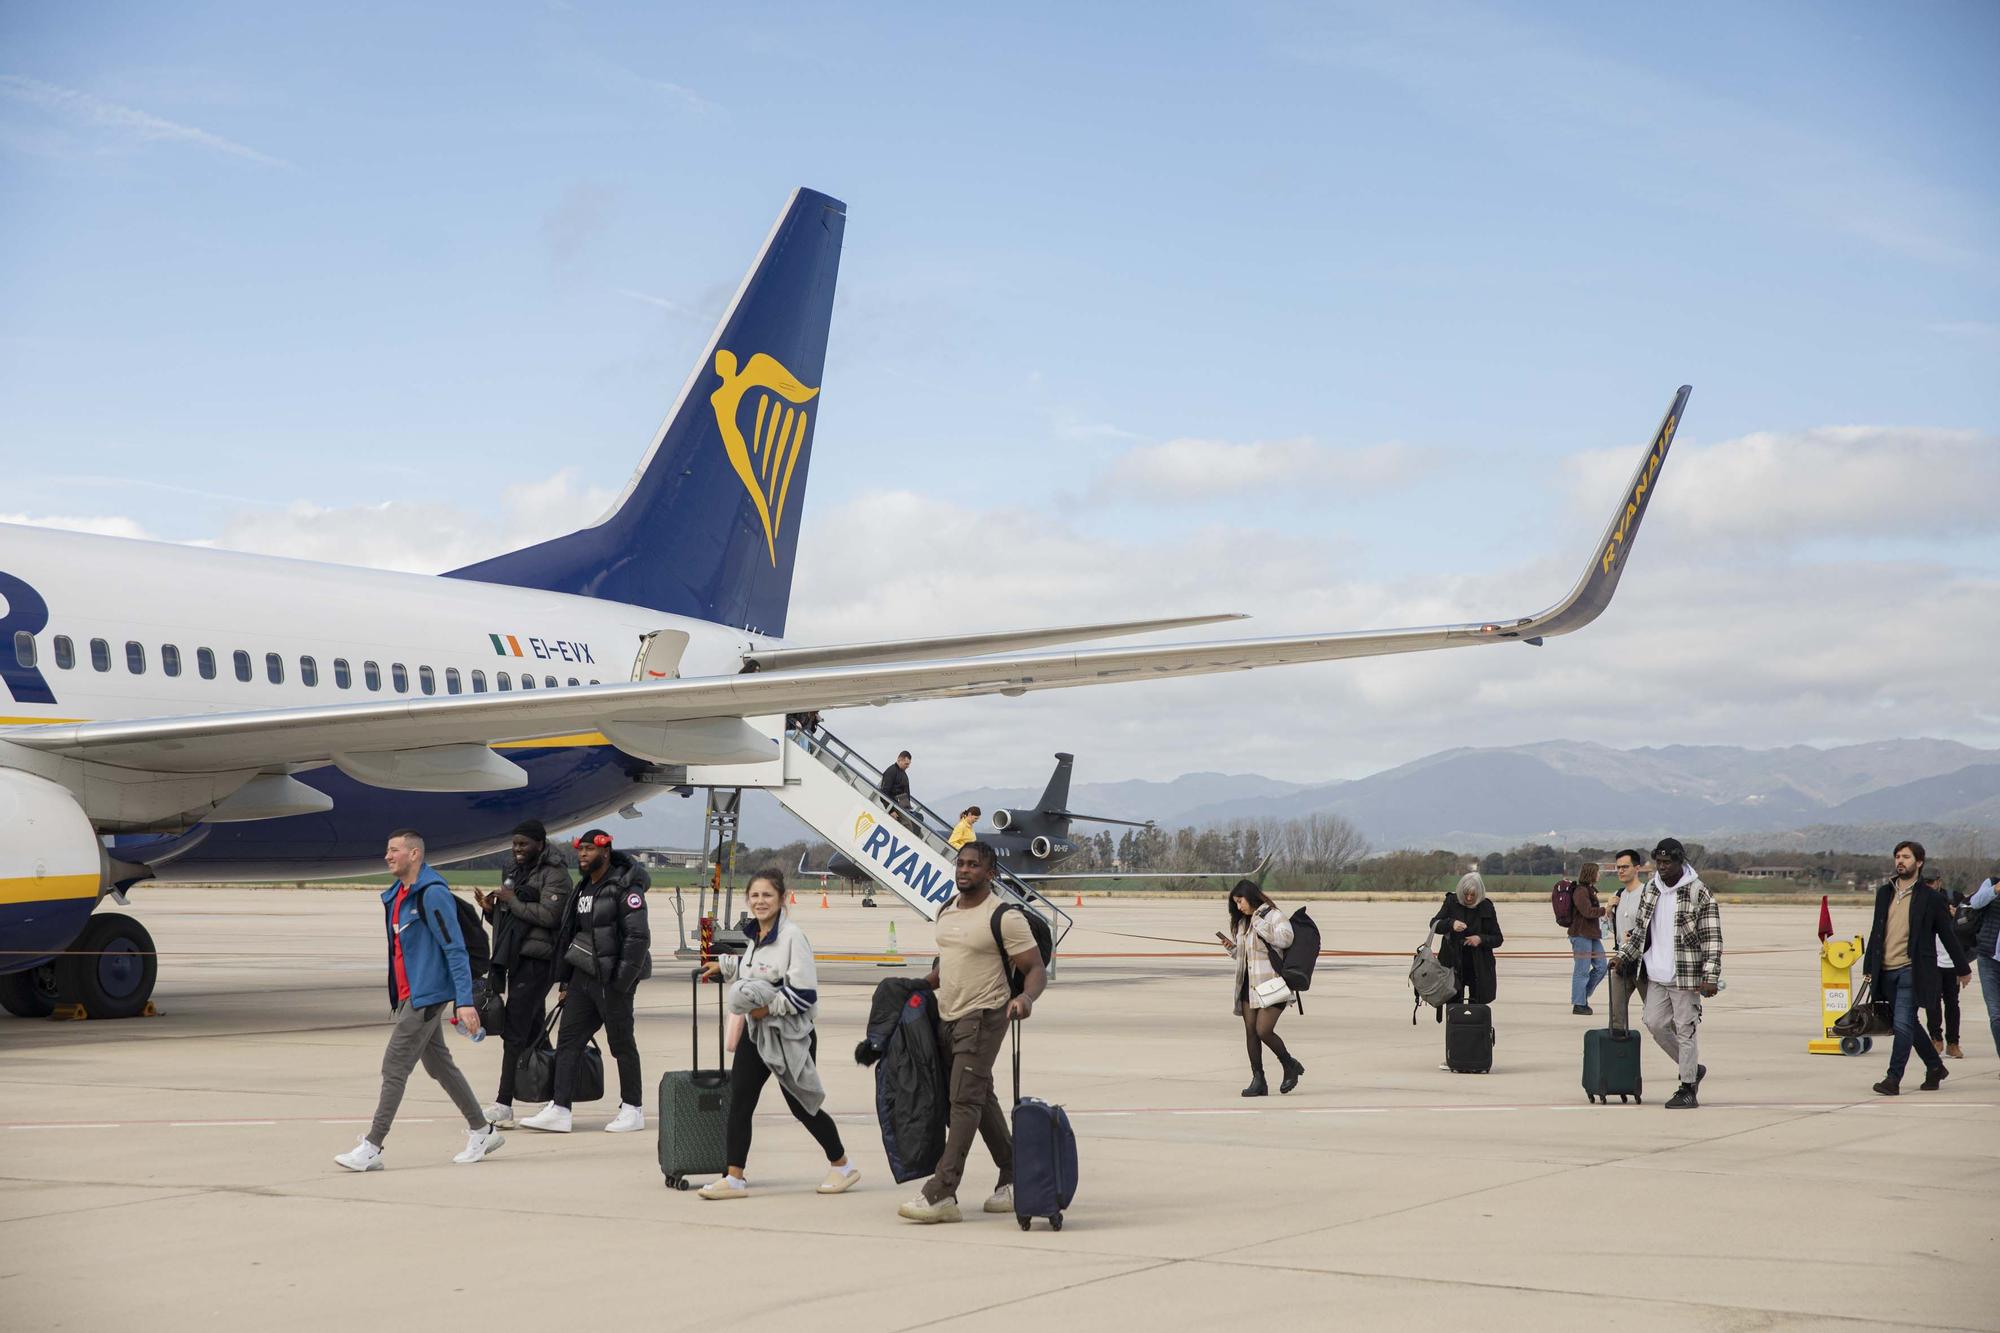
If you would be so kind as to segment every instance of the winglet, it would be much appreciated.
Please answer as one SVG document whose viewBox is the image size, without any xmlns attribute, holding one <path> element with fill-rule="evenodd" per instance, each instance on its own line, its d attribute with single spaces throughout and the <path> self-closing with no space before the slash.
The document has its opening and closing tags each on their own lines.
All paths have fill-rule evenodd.
<svg viewBox="0 0 2000 1333">
<path fill-rule="evenodd" d="M 1518 627 L 1511 636 L 1544 637 L 1572 632 L 1590 623 L 1608 606 L 1637 537 L 1638 530 L 1657 488 L 1658 479 L 1691 393 L 1691 386 L 1680 386 L 1668 411 L 1651 440 L 1621 498 L 1586 570 L 1568 596 L 1560 603 Z"/>
</svg>

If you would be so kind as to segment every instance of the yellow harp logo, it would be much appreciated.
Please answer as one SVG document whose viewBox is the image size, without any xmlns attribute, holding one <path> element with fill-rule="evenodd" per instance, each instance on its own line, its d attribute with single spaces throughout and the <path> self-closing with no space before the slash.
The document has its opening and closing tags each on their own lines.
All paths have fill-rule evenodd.
<svg viewBox="0 0 2000 1333">
<path fill-rule="evenodd" d="M 804 449 L 810 415 L 805 406 L 820 390 L 806 386 L 774 357 L 756 352 L 740 369 L 735 353 L 718 349 L 713 366 L 722 384 L 709 396 L 728 457 L 753 502 L 763 526 L 772 563 L 776 565 L 775 539 L 781 530 L 793 469 Z M 741 418 L 750 415 L 745 398 L 755 399 L 754 420 L 747 440 Z"/>
</svg>

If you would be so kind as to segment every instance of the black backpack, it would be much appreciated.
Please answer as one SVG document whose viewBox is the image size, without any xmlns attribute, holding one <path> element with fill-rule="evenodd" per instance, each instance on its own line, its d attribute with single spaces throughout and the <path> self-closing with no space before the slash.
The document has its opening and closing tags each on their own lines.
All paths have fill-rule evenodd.
<svg viewBox="0 0 2000 1333">
<path fill-rule="evenodd" d="M 1053 935 L 1049 923 L 1038 914 L 1016 903 L 1003 901 L 990 918 L 993 937 L 1001 956 L 1011 994 L 1017 996 L 1022 995 L 1025 985 L 1025 975 L 1013 967 L 1003 938 L 1002 917 L 1008 911 L 1019 911 L 1027 921 L 1037 949 L 1045 968 L 1053 955 Z"/>
<path fill-rule="evenodd" d="M 472 903 L 447 890 L 447 895 L 454 907 L 466 952 L 471 977 L 475 984 L 483 982 L 490 972 L 492 955 L 490 942 L 480 912 Z"/>
<path fill-rule="evenodd" d="M 1293 992 L 1303 992 L 1310 989 L 1312 976 L 1321 948 L 1321 932 L 1303 905 L 1292 914 L 1293 941 L 1282 952 L 1267 943 L 1266 948 L 1274 968 Z"/>
</svg>

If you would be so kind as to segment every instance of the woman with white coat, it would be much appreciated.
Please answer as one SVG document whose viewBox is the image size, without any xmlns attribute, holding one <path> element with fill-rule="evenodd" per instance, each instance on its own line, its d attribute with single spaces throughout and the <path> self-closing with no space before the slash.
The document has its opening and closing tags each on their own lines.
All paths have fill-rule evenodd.
<svg viewBox="0 0 2000 1333">
<path fill-rule="evenodd" d="M 751 1140 L 753 1115 L 765 1083 L 775 1075 L 790 1113 L 815 1137 L 831 1165 L 818 1193 L 843 1194 L 859 1180 L 859 1170 L 849 1162 L 834 1121 L 824 1108 L 825 1093 L 816 1069 L 817 980 L 812 945 L 784 909 L 785 893 L 782 871 L 762 870 L 752 877 L 745 893 L 751 920 L 748 949 L 739 957 L 729 955 L 707 965 L 706 975 L 728 983 L 725 1006 L 746 1018 L 732 1066 L 726 1138 L 727 1174 L 698 1192 L 707 1200 L 735 1200 L 749 1196 L 744 1172 Z"/>
<path fill-rule="evenodd" d="M 1279 1093 L 1290 1093 L 1296 1086 L 1305 1066 L 1293 1059 L 1275 1031 L 1279 1018 L 1295 997 L 1269 956 L 1274 948 L 1280 953 L 1293 942 L 1293 926 L 1254 882 L 1245 878 L 1229 891 L 1230 934 L 1217 933 L 1217 937 L 1235 960 L 1234 1012 L 1243 1018 L 1246 1046 L 1253 1077 L 1241 1095 L 1248 1098 L 1269 1095 L 1262 1061 L 1265 1047 L 1278 1058 L 1282 1071 Z"/>
</svg>

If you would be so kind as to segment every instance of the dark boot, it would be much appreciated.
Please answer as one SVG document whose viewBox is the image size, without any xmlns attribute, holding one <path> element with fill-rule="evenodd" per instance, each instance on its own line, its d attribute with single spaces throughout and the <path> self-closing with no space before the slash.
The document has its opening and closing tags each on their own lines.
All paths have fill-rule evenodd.
<svg viewBox="0 0 2000 1333">
<path fill-rule="evenodd" d="M 1899 1096 L 1900 1088 L 1899 1080 L 1886 1077 L 1873 1085 L 1873 1091 L 1879 1095 L 1888 1096 Z"/>
<path fill-rule="evenodd" d="M 1241 1097 L 1260 1097 L 1268 1095 L 1268 1088 L 1263 1070 L 1254 1071 L 1252 1082 L 1242 1090 Z"/>
<path fill-rule="evenodd" d="M 1284 1074 L 1278 1091 L 1282 1094 L 1287 1094 L 1294 1090 L 1298 1083 L 1300 1077 L 1305 1071 L 1303 1064 L 1296 1061 L 1287 1059 L 1283 1062 Z"/>
<path fill-rule="evenodd" d="M 1674 1095 L 1665 1104 L 1665 1109 L 1697 1109 L 1699 1105 L 1695 1085 L 1682 1082 Z"/>
<path fill-rule="evenodd" d="M 1945 1078 L 1949 1076 L 1949 1070 L 1941 1063 L 1928 1071 L 1926 1077 L 1919 1086 L 1920 1090 L 1930 1091 L 1938 1089 Z"/>
</svg>

